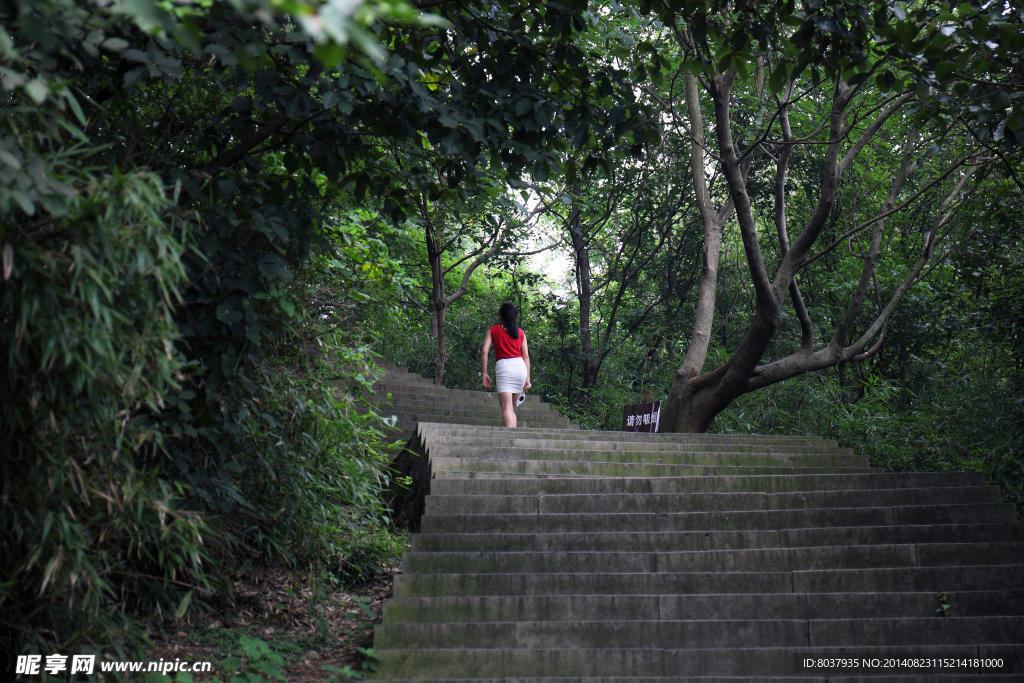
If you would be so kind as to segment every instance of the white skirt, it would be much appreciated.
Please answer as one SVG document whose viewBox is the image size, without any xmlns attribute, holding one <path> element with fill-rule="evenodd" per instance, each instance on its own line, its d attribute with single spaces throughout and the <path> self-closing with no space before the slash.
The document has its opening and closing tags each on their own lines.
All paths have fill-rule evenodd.
<svg viewBox="0 0 1024 683">
<path fill-rule="evenodd" d="M 525 360 L 521 357 L 499 359 L 496 363 L 495 369 L 496 381 L 496 392 L 518 394 L 522 393 L 527 377 L 527 369 Z"/>
</svg>

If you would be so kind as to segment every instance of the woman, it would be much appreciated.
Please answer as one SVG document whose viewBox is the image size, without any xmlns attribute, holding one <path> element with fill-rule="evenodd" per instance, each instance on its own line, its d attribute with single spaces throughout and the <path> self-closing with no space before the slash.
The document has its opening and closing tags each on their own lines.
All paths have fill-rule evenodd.
<svg viewBox="0 0 1024 683">
<path fill-rule="evenodd" d="M 517 427 L 517 420 L 514 408 L 514 400 L 531 387 L 530 376 L 530 363 L 525 332 L 517 327 L 517 309 L 512 303 L 503 303 L 499 309 L 499 324 L 491 327 L 484 336 L 481 359 L 483 387 L 491 389 L 491 379 L 488 373 L 488 354 L 493 343 L 496 353 L 496 389 L 505 427 Z"/>
</svg>

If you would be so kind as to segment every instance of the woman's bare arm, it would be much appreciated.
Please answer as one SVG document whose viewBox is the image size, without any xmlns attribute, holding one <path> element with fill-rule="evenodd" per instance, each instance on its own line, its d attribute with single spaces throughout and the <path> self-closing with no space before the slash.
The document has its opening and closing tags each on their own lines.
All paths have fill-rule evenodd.
<svg viewBox="0 0 1024 683">
<path fill-rule="evenodd" d="M 522 348 L 522 356 L 525 362 L 527 369 L 527 377 L 524 386 L 524 391 L 532 387 L 530 379 L 531 375 L 531 368 L 528 350 L 528 345 L 525 333 L 523 331 Z"/>
<path fill-rule="evenodd" d="M 489 390 L 491 387 L 491 380 L 488 374 L 488 357 L 492 342 L 492 337 L 490 329 L 488 329 L 483 340 L 481 356 L 481 373 L 483 386 Z"/>
</svg>

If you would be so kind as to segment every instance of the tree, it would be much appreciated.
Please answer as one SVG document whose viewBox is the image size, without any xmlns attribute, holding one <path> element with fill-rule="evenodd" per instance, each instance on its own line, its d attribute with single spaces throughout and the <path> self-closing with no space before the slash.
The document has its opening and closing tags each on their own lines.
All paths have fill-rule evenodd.
<svg viewBox="0 0 1024 683">
<path fill-rule="evenodd" d="M 651 150 L 644 161 L 625 161 L 612 172 L 593 178 L 587 186 L 562 194 L 563 202 L 553 201 L 549 210 L 563 225 L 572 254 L 578 303 L 581 352 L 580 400 L 586 400 L 587 393 L 596 386 L 602 363 L 613 350 L 643 327 L 651 315 L 662 308 L 671 307 L 666 317 L 675 318 L 685 303 L 692 278 L 681 275 L 696 243 L 689 235 L 688 195 L 677 192 L 672 182 L 678 173 L 674 165 L 678 158 L 668 136 L 664 136 L 660 148 Z M 565 204 L 564 215 L 557 208 Z"/>
<path fill-rule="evenodd" d="M 485 195 L 485 201 L 468 201 L 451 210 L 443 202 L 430 208 L 426 197 L 421 197 L 421 218 L 430 274 L 429 300 L 430 306 L 431 332 L 437 343 L 437 353 L 434 383 L 443 386 L 447 353 L 445 324 L 449 307 L 467 293 L 470 279 L 476 270 L 515 238 L 516 220 L 511 202 L 497 195 L 502 189 L 495 185 L 490 188 L 494 197 Z M 462 268 L 456 288 L 449 294 L 446 277 Z M 505 211 L 496 215 L 492 210 L 499 207 Z"/>
<path fill-rule="evenodd" d="M 909 289 L 931 272 L 958 214 L 971 193 L 983 191 L 985 170 L 999 158 L 983 146 L 957 143 L 954 123 L 937 129 L 923 104 L 928 91 L 912 87 L 914 76 L 898 69 L 901 62 L 895 52 L 907 46 L 936 19 L 938 34 L 964 18 L 925 10 L 895 33 L 889 24 L 894 17 L 882 6 L 872 15 L 865 6 L 850 4 L 809 11 L 753 5 L 729 13 L 715 5 L 680 14 L 666 9 L 660 15 L 683 57 L 684 98 L 695 152 L 691 154 L 695 195 L 704 196 L 702 155 L 709 150 L 729 192 L 722 210 L 715 215 L 706 201 L 698 200 L 705 222 L 705 259 L 694 327 L 687 356 L 673 380 L 663 420 L 668 430 L 705 431 L 716 415 L 740 395 L 810 371 L 862 360 L 876 351 L 888 320 Z M 734 209 L 754 293 L 754 313 L 743 339 L 724 364 L 703 374 L 712 319 L 719 243 L 717 224 Z M 862 234 L 869 236 L 861 254 L 852 255 L 862 261 L 858 282 L 848 296 L 846 309 L 825 346 L 816 347 L 815 328 L 796 277 L 819 259 Z M 862 205 L 854 208 L 855 226 L 812 255 L 812 248 L 835 220 L 837 203 L 851 169 L 865 162 L 863 153 L 874 141 L 901 139 L 891 155 L 900 159 L 885 197 L 869 209 Z M 848 340 L 865 311 L 864 301 L 877 285 L 876 268 L 891 238 L 883 239 L 901 212 L 913 207 L 926 211 L 930 221 L 917 258 L 905 264 L 903 280 L 885 296 L 876 288 L 879 310 L 862 331 Z M 813 205 L 794 212 L 799 200 L 787 187 L 788 166 L 799 149 L 821 169 Z M 762 362 L 779 325 L 787 293 L 802 325 L 800 348 L 786 356 Z M 772 174 L 771 191 L 778 261 L 772 278 L 761 243 L 769 221 L 759 218 L 751 181 L 768 188 L 762 177 Z M 709 145 L 701 121 L 698 82 L 710 102 L 714 134 Z M 895 36 L 899 47 L 888 51 L 874 36 Z M 678 107 L 672 88 L 660 99 L 675 111 Z M 792 218 L 798 215 L 802 223 L 799 234 L 790 240 Z M 904 187 L 912 177 L 912 190 L 904 195 Z M 792 123 L 799 118 L 802 127 L 794 132 Z M 773 97 L 765 98 L 765 81 Z"/>
<path fill-rule="evenodd" d="M 341 551 L 343 543 L 325 520 L 344 504 L 373 512 L 368 483 L 383 475 L 372 422 L 354 418 L 352 404 L 372 378 L 352 311 L 399 279 L 396 265 L 363 228 L 367 214 L 399 222 L 417 212 L 416 197 L 442 187 L 466 199 L 488 182 L 484 173 L 553 175 L 565 139 L 572 139 L 592 165 L 645 125 L 645 108 L 576 50 L 560 49 L 558 36 L 572 33 L 571 12 L 551 7 L 445 8 L 447 23 L 421 15 L 403 3 L 369 1 L 340 14 L 335 3 L 304 2 L 102 3 L 14 0 L 0 4 L 0 58 L 5 96 L 0 148 L 1 350 L 4 358 L 0 437 L 10 468 L 3 500 L 3 648 L 39 652 L 55 643 L 116 641 L 131 620 L 114 605 L 170 614 L 186 610 L 200 591 L 223 590 L 216 567 L 244 555 L 269 563 Z M 438 148 L 441 177 L 428 165 L 394 167 L 382 140 Z M 343 375 L 343 393 L 329 381 L 329 365 L 338 359 L 363 371 Z M 628 110 L 631 120 L 608 131 L 608 118 Z M 209 543 L 211 527 L 217 534 L 216 559 Z"/>
</svg>

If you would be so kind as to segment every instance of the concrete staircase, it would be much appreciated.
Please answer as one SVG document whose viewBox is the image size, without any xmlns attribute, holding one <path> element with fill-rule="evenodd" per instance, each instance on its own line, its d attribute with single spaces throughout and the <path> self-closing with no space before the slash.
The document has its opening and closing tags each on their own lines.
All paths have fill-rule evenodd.
<svg viewBox="0 0 1024 683">
<path fill-rule="evenodd" d="M 492 392 L 457 390 L 434 385 L 432 381 L 387 361 L 380 361 L 379 365 L 385 369 L 385 375 L 375 386 L 376 395 L 367 397 L 376 410 L 386 416 L 393 416 L 397 419 L 394 430 L 387 435 L 390 440 L 404 442 L 415 437 L 417 423 L 444 423 L 483 426 L 503 426 L 496 394 Z M 516 410 L 519 427 L 543 427 L 569 429 L 579 429 L 534 395 L 528 395 L 526 401 Z"/>
<path fill-rule="evenodd" d="M 980 473 L 886 474 L 869 468 L 867 459 L 830 441 L 808 437 L 642 434 L 578 431 L 532 397 L 525 405 L 519 430 L 504 429 L 495 398 L 478 392 L 452 392 L 391 368 L 383 384 L 394 394 L 399 427 L 410 440 L 407 456 L 430 459 L 421 523 L 375 634 L 374 649 L 382 658 L 376 680 L 584 683 L 695 681 L 869 681 L 890 683 L 1024 681 L 1024 526 Z M 805 670 L 794 666 L 806 658 L 855 658 L 860 666 Z M 911 657 L 956 660 L 957 668 L 884 666 Z M 1003 668 L 983 668 L 978 660 L 1003 660 Z"/>
</svg>

